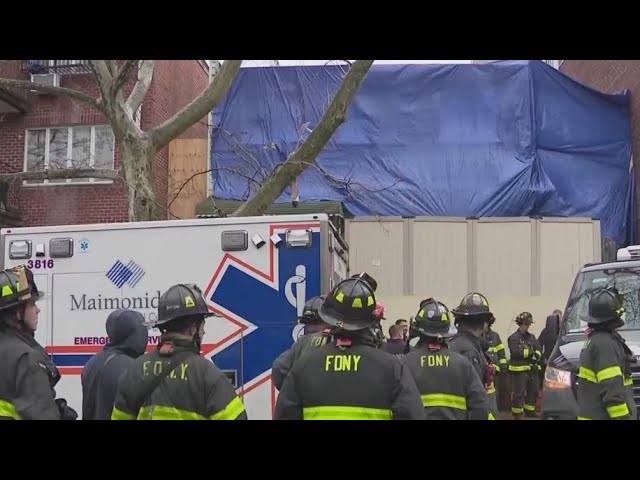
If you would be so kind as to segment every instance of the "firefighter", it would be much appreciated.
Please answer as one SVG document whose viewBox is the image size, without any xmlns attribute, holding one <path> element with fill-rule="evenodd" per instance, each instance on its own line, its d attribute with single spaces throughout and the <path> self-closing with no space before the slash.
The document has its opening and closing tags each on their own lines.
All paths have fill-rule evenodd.
<svg viewBox="0 0 640 480">
<path fill-rule="evenodd" d="M 535 336 L 528 331 L 530 326 L 534 322 L 531 313 L 523 312 L 517 316 L 515 321 L 519 328 L 507 339 L 510 352 L 509 371 L 511 375 L 512 392 L 511 411 L 514 419 L 522 419 L 523 414 L 528 417 L 537 417 L 536 410 L 536 404 L 539 392 L 538 373 L 541 369 L 542 355 L 540 346 Z"/>
<path fill-rule="evenodd" d="M 485 329 L 483 333 L 483 346 L 488 357 L 494 372 L 498 374 L 506 374 L 508 369 L 508 363 L 506 357 L 505 348 L 498 333 L 491 328 L 495 322 L 495 318 L 493 314 L 488 317 L 488 321 L 485 325 Z M 494 415 L 497 415 L 498 410 L 496 389 L 494 377 L 494 381 L 487 389 L 490 407 Z"/>
<path fill-rule="evenodd" d="M 37 289 L 31 270 L 22 265 L 0 271 L 0 419 L 9 420 L 74 420 L 78 417 L 76 411 L 67 406 L 65 399 L 56 399 L 54 388 L 61 378 L 58 370 L 49 359 L 43 348 L 35 339 L 35 332 L 37 328 L 39 309 L 36 303 L 44 294 Z"/>
<path fill-rule="evenodd" d="M 211 315 L 200 289 L 195 284 L 178 284 L 169 288 L 159 299 L 157 320 L 147 325 L 159 328 L 162 334 L 156 350 L 137 358 L 120 378 L 111 420 L 169 420 L 246 420 L 247 416 L 242 402 L 236 393 L 232 384 L 216 365 L 199 354 L 204 332 L 205 319 Z"/>
<path fill-rule="evenodd" d="M 482 339 L 485 326 L 493 316 L 490 310 L 488 301 L 484 295 L 473 291 L 464 296 L 458 307 L 452 310 L 455 320 L 455 327 L 459 330 L 451 339 L 449 343 L 450 349 L 468 358 L 485 389 L 488 393 L 493 387 L 494 377 L 494 370 L 484 350 Z M 497 408 L 490 402 L 488 419 L 493 420 L 497 419 Z M 495 404 L 495 394 L 493 398 Z M 488 402 L 492 399 L 488 397 Z"/>
<path fill-rule="evenodd" d="M 633 353 L 616 330 L 625 324 L 622 316 L 624 309 L 618 297 L 606 288 L 598 288 L 592 293 L 589 303 L 588 338 L 581 352 L 577 386 L 577 397 L 579 409 L 578 419 L 583 420 L 591 419 L 596 420 L 637 420 L 637 408 L 634 400 L 631 364 L 635 359 Z"/>
<path fill-rule="evenodd" d="M 372 286 L 360 277 L 345 279 L 331 290 L 319 311 L 319 316 L 332 327 L 326 344 L 310 351 L 297 361 L 285 379 L 277 399 L 274 419 L 279 420 L 400 420 L 424 419 L 424 410 L 416 385 L 409 372 L 398 359 L 380 350 L 376 346 L 373 329 L 376 301 Z"/>
<path fill-rule="evenodd" d="M 487 420 L 489 412 L 486 391 L 471 364 L 464 356 L 448 348 L 447 339 L 451 337 L 450 329 L 451 323 L 449 309 L 443 304 L 433 299 L 424 300 L 410 328 L 409 338 L 419 337 L 416 347 L 402 359 L 415 380 L 422 398 L 427 420 Z"/>
<path fill-rule="evenodd" d="M 291 348 L 280 354 L 273 363 L 272 368 L 272 382 L 276 389 L 280 390 L 282 383 L 294 364 L 301 355 L 310 348 L 321 346 L 326 342 L 326 337 L 321 334 L 328 326 L 318 315 L 318 310 L 324 300 L 325 296 L 319 296 L 309 299 L 305 304 L 302 315 L 297 321 L 304 325 L 304 330 L 305 334 L 296 341 Z"/>
</svg>

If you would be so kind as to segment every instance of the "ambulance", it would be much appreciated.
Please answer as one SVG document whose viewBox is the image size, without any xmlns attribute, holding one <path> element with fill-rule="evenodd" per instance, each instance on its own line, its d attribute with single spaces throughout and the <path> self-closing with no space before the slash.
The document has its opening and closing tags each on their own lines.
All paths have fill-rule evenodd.
<svg viewBox="0 0 640 480">
<path fill-rule="evenodd" d="M 222 369 L 243 400 L 250 419 L 272 419 L 277 393 L 271 382 L 271 363 L 303 333 L 297 320 L 307 299 L 325 293 L 348 275 L 348 247 L 327 214 L 269 216 L 14 228 L 0 230 L 0 245 L 3 251 L 3 269 L 23 263 L 33 270 L 36 283 L 46 296 L 38 303 L 41 310 L 36 336 L 62 374 L 55 393 L 81 414 L 82 396 L 80 376 L 87 361 L 108 343 L 105 327 L 107 317 L 114 309 L 131 309 L 141 312 L 149 322 L 156 318 L 159 298 L 164 291 L 175 283 L 195 283 L 200 286 L 213 316 L 206 321 L 201 353 Z M 151 328 L 147 350 L 154 350 L 159 340 L 159 330 Z"/>
</svg>

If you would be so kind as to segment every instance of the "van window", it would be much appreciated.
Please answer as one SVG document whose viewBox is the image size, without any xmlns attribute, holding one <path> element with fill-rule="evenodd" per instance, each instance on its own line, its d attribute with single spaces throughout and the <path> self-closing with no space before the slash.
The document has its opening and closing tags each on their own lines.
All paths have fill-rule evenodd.
<svg viewBox="0 0 640 480">
<path fill-rule="evenodd" d="M 622 330 L 640 329 L 640 268 L 627 268 L 623 269 L 600 271 L 591 271 L 580 273 L 577 278 L 566 308 L 565 323 L 562 330 L 566 333 L 578 332 L 587 329 L 589 293 L 599 287 L 614 287 L 622 297 L 625 311 L 622 317 L 626 324 L 619 329 Z"/>
</svg>

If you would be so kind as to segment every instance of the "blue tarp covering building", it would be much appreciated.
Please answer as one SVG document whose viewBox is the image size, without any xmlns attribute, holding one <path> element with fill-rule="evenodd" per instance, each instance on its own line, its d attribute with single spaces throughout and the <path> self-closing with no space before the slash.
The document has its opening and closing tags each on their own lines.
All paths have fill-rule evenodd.
<svg viewBox="0 0 640 480">
<path fill-rule="evenodd" d="M 620 245 L 635 241 L 635 197 L 630 120 L 630 93 L 604 94 L 581 85 L 540 61 L 504 61 L 480 65 L 373 65 L 350 106 L 347 117 L 317 159 L 318 168 L 310 167 L 298 180 L 300 200 L 340 200 L 353 215 L 452 216 L 551 216 L 600 218 L 602 235 Z M 256 190 L 259 181 L 286 158 L 316 125 L 344 77 L 341 66 L 304 66 L 296 67 L 242 68 L 225 98 L 214 111 L 214 129 L 212 139 L 212 163 L 215 197 L 244 200 Z M 278 201 L 290 201 L 288 188 Z"/>
</svg>

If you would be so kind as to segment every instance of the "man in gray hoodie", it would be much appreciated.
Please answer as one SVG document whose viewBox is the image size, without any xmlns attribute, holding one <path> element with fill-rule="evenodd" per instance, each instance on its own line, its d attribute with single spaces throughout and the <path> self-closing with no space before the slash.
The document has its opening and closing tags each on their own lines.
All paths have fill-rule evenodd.
<svg viewBox="0 0 640 480">
<path fill-rule="evenodd" d="M 81 378 L 83 395 L 82 414 L 82 420 L 110 420 L 116 395 L 119 378 L 134 360 L 145 353 L 148 340 L 148 329 L 144 325 L 144 317 L 141 313 L 131 310 L 122 309 L 113 311 L 106 319 L 106 331 L 109 338 L 109 342 L 102 351 L 90 358 L 83 370 Z"/>
</svg>

